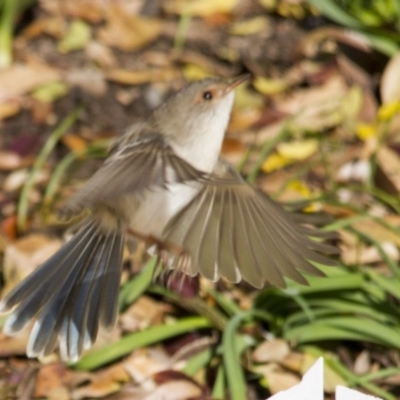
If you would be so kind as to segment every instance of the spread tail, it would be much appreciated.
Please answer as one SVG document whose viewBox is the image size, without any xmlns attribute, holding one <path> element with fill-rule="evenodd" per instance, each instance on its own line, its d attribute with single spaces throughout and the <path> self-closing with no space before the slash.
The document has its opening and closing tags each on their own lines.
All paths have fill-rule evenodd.
<svg viewBox="0 0 400 400">
<path fill-rule="evenodd" d="M 4 325 L 4 333 L 11 335 L 21 330 L 33 317 L 37 318 L 31 333 L 27 348 L 28 357 L 44 356 L 52 353 L 59 338 L 61 356 L 64 360 L 77 361 L 81 355 L 83 350 L 89 348 L 96 338 L 100 326 L 111 328 L 116 321 L 124 241 L 123 234 L 117 231 L 104 231 L 95 220 L 88 219 L 83 228 L 54 255 L 10 292 L 0 304 L 0 311 L 6 311 L 17 306 Z"/>
</svg>

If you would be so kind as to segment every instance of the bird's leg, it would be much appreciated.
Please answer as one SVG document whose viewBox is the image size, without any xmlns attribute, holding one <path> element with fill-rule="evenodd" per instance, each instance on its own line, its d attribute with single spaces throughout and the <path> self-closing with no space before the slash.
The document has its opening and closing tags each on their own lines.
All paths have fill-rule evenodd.
<svg viewBox="0 0 400 400">
<path fill-rule="evenodd" d="M 149 246 L 155 246 L 159 257 L 165 263 L 168 259 L 168 253 L 172 253 L 180 258 L 180 257 L 184 255 L 185 253 L 184 249 L 180 246 L 168 241 L 161 240 L 157 238 L 152 235 L 144 235 L 130 228 L 127 231 L 127 233 L 145 242 Z"/>
<path fill-rule="evenodd" d="M 154 272 L 153 280 L 157 277 L 161 278 L 168 288 L 175 288 L 178 292 L 182 292 L 185 282 L 185 280 L 190 270 L 190 255 L 180 246 L 170 242 L 161 240 L 151 235 L 145 235 L 128 228 L 127 233 L 145 242 L 150 247 L 155 245 L 155 254 L 157 258 L 156 265 Z M 170 274 L 168 274 L 168 270 L 172 270 Z M 175 285 L 179 279 L 178 286 Z"/>
</svg>

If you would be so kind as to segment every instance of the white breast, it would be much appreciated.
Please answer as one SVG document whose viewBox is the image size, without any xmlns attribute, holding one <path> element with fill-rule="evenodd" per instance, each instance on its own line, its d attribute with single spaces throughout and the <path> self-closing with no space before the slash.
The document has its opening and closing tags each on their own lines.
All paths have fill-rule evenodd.
<svg viewBox="0 0 400 400">
<path fill-rule="evenodd" d="M 221 100 L 215 108 L 213 113 L 206 119 L 202 118 L 197 124 L 190 127 L 191 132 L 188 132 L 184 139 L 176 143 L 171 144 L 176 153 L 182 158 L 199 170 L 206 172 L 212 172 L 217 162 L 221 148 L 223 139 L 229 119 L 235 93 L 231 92 L 225 98 Z"/>
<path fill-rule="evenodd" d="M 215 109 L 215 112 L 206 119 L 201 119 L 201 125 L 188 127 L 191 131 L 180 140 L 171 144 L 176 154 L 196 168 L 204 172 L 212 172 L 217 162 L 226 128 L 228 123 L 234 96 L 233 92 L 227 95 L 218 105 Z M 162 188 L 158 188 L 147 192 L 133 216 L 130 225 L 132 229 L 146 235 L 151 235 L 156 237 L 160 237 L 164 228 L 171 218 L 186 205 L 197 193 L 201 184 L 192 183 L 190 184 L 178 184 L 168 185 L 168 189 Z"/>
<path fill-rule="evenodd" d="M 195 185 L 181 184 L 169 185 L 169 190 L 163 189 L 158 189 L 153 191 L 149 191 L 140 203 L 131 219 L 130 226 L 133 230 L 137 231 L 145 235 L 151 235 L 155 237 L 160 237 L 164 228 L 171 218 L 187 204 L 199 190 Z"/>
</svg>

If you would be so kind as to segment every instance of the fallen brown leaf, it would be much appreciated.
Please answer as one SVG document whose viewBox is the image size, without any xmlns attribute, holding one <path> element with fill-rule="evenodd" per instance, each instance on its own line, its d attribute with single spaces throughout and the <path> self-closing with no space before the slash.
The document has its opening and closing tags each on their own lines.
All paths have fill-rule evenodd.
<svg viewBox="0 0 400 400">
<path fill-rule="evenodd" d="M 6 178 L 3 183 L 3 190 L 6 192 L 11 192 L 19 190 L 25 183 L 29 175 L 28 169 L 19 169 L 11 172 Z M 35 177 L 35 183 L 42 183 L 48 181 L 48 173 L 45 171 L 40 171 Z M 34 193 L 33 191 L 30 193 Z M 35 197 L 37 196 L 32 196 Z"/>
<path fill-rule="evenodd" d="M 64 16 L 75 18 L 80 18 L 84 19 L 93 23 L 100 23 L 103 17 L 104 7 L 104 3 L 97 0 L 65 0 L 61 2 L 57 0 L 42 0 L 41 3 L 41 7 L 47 12 L 53 15 Z"/>
<path fill-rule="evenodd" d="M 146 328 L 151 325 L 162 323 L 164 314 L 169 310 L 169 307 L 163 303 L 158 302 L 147 296 L 142 296 L 134 302 L 121 316 L 121 328 L 130 332 Z"/>
<path fill-rule="evenodd" d="M 31 235 L 24 237 L 9 245 L 5 249 L 3 269 L 5 283 L 6 283 L 4 292 L 9 291 L 15 284 L 19 282 L 47 259 L 59 249 L 61 245 L 61 241 L 41 234 L 31 234 Z"/>
<path fill-rule="evenodd" d="M 222 149 L 221 151 L 225 159 L 229 162 L 234 165 L 240 162 L 240 161 L 243 157 L 244 151 L 245 151 L 245 147 L 242 142 L 234 138 L 225 137 L 223 143 Z"/>
<path fill-rule="evenodd" d="M 130 377 L 126 370 L 125 366 L 122 364 L 115 364 L 98 374 L 98 378 L 101 379 L 102 377 L 106 377 L 114 380 L 120 382 L 126 382 L 130 380 Z"/>
<path fill-rule="evenodd" d="M 287 357 L 290 352 L 289 344 L 285 340 L 279 339 L 274 339 L 276 340 L 266 341 L 262 342 L 254 351 L 252 356 L 254 360 L 259 363 L 272 362 L 280 362 Z"/>
<path fill-rule="evenodd" d="M 191 382 L 184 380 L 177 380 L 168 382 L 157 387 L 152 391 L 142 398 L 142 400 L 185 400 L 192 398 L 196 398 L 202 394 L 202 390 L 195 384 Z"/>
<path fill-rule="evenodd" d="M 175 79 L 179 74 L 177 70 L 173 69 L 148 69 L 141 71 L 136 71 L 121 69 L 115 69 L 107 72 L 106 77 L 108 80 L 122 84 L 129 85 L 137 85 L 152 82 L 167 82 Z"/>
<path fill-rule="evenodd" d="M 227 130 L 229 133 L 234 132 L 238 132 L 243 131 L 249 128 L 258 121 L 260 120 L 261 114 L 261 110 L 258 108 L 236 109 L 233 110 L 233 111 Z"/>
<path fill-rule="evenodd" d="M 40 124 L 44 124 L 48 122 L 54 115 L 52 112 L 53 110 L 53 103 L 51 102 L 45 102 L 32 98 L 31 101 L 30 105 L 31 105 L 30 109 L 32 117 L 32 118 L 36 123 Z"/>
<path fill-rule="evenodd" d="M 11 171 L 22 167 L 23 165 L 23 159 L 17 153 L 10 151 L 1 151 L 0 149 L 0 170 L 5 171 Z"/>
<path fill-rule="evenodd" d="M 11 337 L 7 336 L 0 332 L 0 358 L 3 358 L 17 356 L 24 356 L 26 353 L 26 348 L 32 326 L 32 324 L 28 324 L 25 328 L 16 335 Z"/>
<path fill-rule="evenodd" d="M 20 102 L 19 102 L 14 99 L 15 100 L 11 99 L 10 100 L 3 102 L 0 103 L 0 121 L 7 118 L 11 117 L 15 115 L 20 111 L 21 107 Z"/>
<path fill-rule="evenodd" d="M 124 368 L 134 380 L 136 382 L 146 390 L 150 387 L 154 387 L 154 383 L 152 379 L 152 376 L 171 367 L 171 361 L 169 356 L 165 352 L 160 349 L 146 348 L 135 350 L 124 362 Z"/>
<path fill-rule="evenodd" d="M 360 245 L 356 247 L 352 247 L 340 246 L 341 252 L 341 257 L 344 263 L 351 265 L 356 265 L 360 264 L 365 265 L 383 261 L 382 257 L 376 246 L 370 246 Z M 389 242 L 382 242 L 381 246 L 386 255 L 392 259 L 396 261 L 400 259 L 400 255 L 398 249 L 393 243 Z"/>
<path fill-rule="evenodd" d="M 393 150 L 386 146 L 381 146 L 378 151 L 377 156 L 377 163 L 379 170 L 376 178 L 376 182 L 379 187 L 385 190 L 389 193 L 393 195 L 398 195 L 400 192 L 400 158 L 397 153 Z"/>
<path fill-rule="evenodd" d="M 363 375 L 368 373 L 369 371 L 370 373 L 371 363 L 371 355 L 369 351 L 367 350 L 363 350 L 356 358 L 354 362 L 354 367 L 353 367 L 355 374 L 359 375 Z"/>
<path fill-rule="evenodd" d="M 199 399 L 208 399 L 208 397 L 202 397 L 203 396 L 201 389 L 194 384 L 188 381 L 174 380 L 176 381 L 169 382 L 151 389 L 144 389 L 136 387 L 132 385 L 127 385 L 117 393 L 108 397 L 107 400 L 178 400 Z"/>
<path fill-rule="evenodd" d="M 255 372 L 262 374 L 267 381 L 270 392 L 273 394 L 277 393 L 281 391 L 286 390 L 299 383 L 300 381 L 300 377 L 293 373 L 285 370 L 281 368 L 278 364 L 274 363 L 263 365 L 255 368 Z"/>
<path fill-rule="evenodd" d="M 103 379 L 95 381 L 87 385 L 77 388 L 72 391 L 72 397 L 74 400 L 78 400 L 86 398 L 101 398 L 110 394 L 116 392 L 121 388 L 121 384 L 111 379 L 103 378 Z"/>
<path fill-rule="evenodd" d="M 162 28 L 161 22 L 159 20 L 125 14 L 122 9 L 117 6 L 112 6 L 108 9 L 107 16 L 107 23 L 105 27 L 100 29 L 97 34 L 98 39 L 106 44 L 117 48 L 124 51 L 136 50 L 143 47 L 156 39 L 161 34 Z"/>
<path fill-rule="evenodd" d="M 44 397 L 47 399 L 55 399 L 57 398 L 61 400 L 65 399 L 68 400 L 69 396 L 67 386 L 70 383 L 71 373 L 63 363 L 52 363 L 41 367 L 38 373 L 35 387 L 34 396 L 40 397 Z"/>
<path fill-rule="evenodd" d="M 291 352 L 279 363 L 286 368 L 296 372 L 300 372 L 302 367 L 304 357 L 304 353 L 295 352 Z"/>
<path fill-rule="evenodd" d="M 85 53 L 89 60 L 93 61 L 99 65 L 104 68 L 115 68 L 118 64 L 117 60 L 112 51 L 109 47 L 97 41 L 91 40 L 87 45 L 85 49 Z"/>
<path fill-rule="evenodd" d="M 0 233 L 1 233 L 0 237 L 3 236 L 6 240 L 13 241 L 16 239 L 17 235 L 17 219 L 15 215 L 10 215 L 2 220 L 0 224 Z M 0 240 L 0 250 L 4 250 L 2 248 L 1 241 L 2 237 Z"/>
<path fill-rule="evenodd" d="M 54 81 L 59 80 L 61 76 L 60 72 L 54 68 L 41 64 L 34 64 L 15 64 L 8 68 L 0 71 L 0 101 L 17 98 L 17 97 L 29 92 L 39 86 Z"/>
<path fill-rule="evenodd" d="M 383 103 L 387 103 L 400 100 L 400 76 L 399 72 L 400 68 L 400 53 L 398 53 L 391 58 L 384 71 L 381 80 L 380 90 L 381 98 Z"/>
<path fill-rule="evenodd" d="M 49 17 L 45 18 L 42 18 L 35 21 L 31 24 L 24 30 L 19 38 L 20 40 L 23 39 L 27 40 L 32 39 L 42 34 L 46 34 L 51 36 L 57 39 L 61 39 L 65 34 L 67 28 L 67 24 L 64 18 L 60 17 Z"/>
<path fill-rule="evenodd" d="M 80 136 L 76 134 L 72 133 L 68 133 L 70 134 L 64 135 L 61 139 L 62 143 L 71 151 L 78 153 L 82 152 L 87 148 L 87 144 L 85 140 Z"/>
<path fill-rule="evenodd" d="M 121 364 L 115 364 L 95 374 L 92 374 L 92 381 L 86 385 L 76 388 L 72 392 L 72 398 L 75 400 L 86 398 L 101 398 L 112 393 L 116 392 L 121 388 L 121 384 L 129 381 L 130 379 L 129 375 Z"/>
</svg>

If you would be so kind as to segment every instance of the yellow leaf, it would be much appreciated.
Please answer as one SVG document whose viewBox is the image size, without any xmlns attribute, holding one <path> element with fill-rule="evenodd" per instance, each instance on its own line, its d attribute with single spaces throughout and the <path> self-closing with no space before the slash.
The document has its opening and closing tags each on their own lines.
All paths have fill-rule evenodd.
<svg viewBox="0 0 400 400">
<path fill-rule="evenodd" d="M 377 135 L 377 129 L 375 125 L 373 124 L 360 123 L 357 127 L 356 132 L 357 137 L 361 140 L 365 141 L 366 140 Z"/>
<path fill-rule="evenodd" d="M 68 92 L 68 87 L 65 83 L 58 81 L 46 84 L 39 87 L 32 93 L 32 97 L 44 103 L 50 103 L 63 96 Z"/>
<path fill-rule="evenodd" d="M 378 119 L 381 121 L 387 121 L 391 119 L 397 114 L 400 112 L 400 101 L 392 101 L 392 102 L 384 104 L 379 108 L 378 113 Z"/>
<path fill-rule="evenodd" d="M 288 165 L 292 163 L 293 162 L 289 159 L 277 153 L 274 153 L 267 157 L 267 158 L 262 165 L 261 169 L 265 172 L 270 172 L 281 169 Z"/>
<path fill-rule="evenodd" d="M 183 71 L 185 79 L 189 81 L 193 81 L 203 79 L 212 76 L 213 74 L 208 70 L 204 67 L 196 64 L 190 63 L 189 63 L 184 66 Z"/>
<path fill-rule="evenodd" d="M 229 30 L 231 34 L 235 35 L 239 35 L 243 36 L 255 34 L 270 28 L 270 23 L 269 19 L 265 16 L 258 16 L 253 18 L 242 21 L 237 22 L 232 25 Z"/>
<path fill-rule="evenodd" d="M 68 52 L 85 48 L 87 44 L 91 38 L 91 31 L 90 26 L 86 23 L 80 20 L 73 20 L 64 38 L 59 42 L 58 46 L 58 50 L 62 53 L 66 53 Z"/>
<path fill-rule="evenodd" d="M 81 137 L 75 134 L 69 133 L 71 134 L 64 135 L 61 139 L 61 140 L 66 147 L 72 151 L 78 153 L 83 153 L 83 151 L 87 148 L 87 144 L 85 140 Z"/>
<path fill-rule="evenodd" d="M 311 191 L 307 185 L 303 182 L 299 180 L 293 180 L 288 183 L 287 188 L 288 189 L 295 191 L 300 194 L 305 198 L 310 198 L 312 194 Z"/>
<path fill-rule="evenodd" d="M 244 109 L 250 109 L 260 108 L 264 105 L 264 100 L 263 96 L 253 90 L 251 90 L 244 85 L 239 85 L 235 90 L 235 98 L 234 102 L 235 108 Z"/>
<path fill-rule="evenodd" d="M 256 90 L 265 95 L 271 95 L 278 94 L 284 91 L 288 88 L 288 84 L 285 80 L 281 79 L 270 79 L 262 77 L 256 77 L 256 78 L 253 83 L 253 84 L 256 89 Z"/>
<path fill-rule="evenodd" d="M 231 13 L 239 0 L 166 0 L 163 5 L 163 6 L 167 12 L 176 14 L 181 15 L 186 15 L 201 16 L 203 17 L 218 13 Z"/>
<path fill-rule="evenodd" d="M 277 4 L 276 11 L 278 14 L 286 18 L 289 18 L 304 19 L 306 12 L 305 8 L 303 4 L 292 4 L 289 2 L 287 3 L 281 2 Z"/>
<path fill-rule="evenodd" d="M 282 143 L 277 146 L 277 151 L 281 156 L 294 161 L 300 161 L 304 160 L 308 158 L 317 152 L 319 143 L 316 139 L 305 139 L 303 140 L 294 141 L 287 143 Z"/>
<path fill-rule="evenodd" d="M 278 0 L 259 0 L 259 3 L 268 10 L 270 11 L 274 10 L 277 6 L 278 4 Z"/>
</svg>

